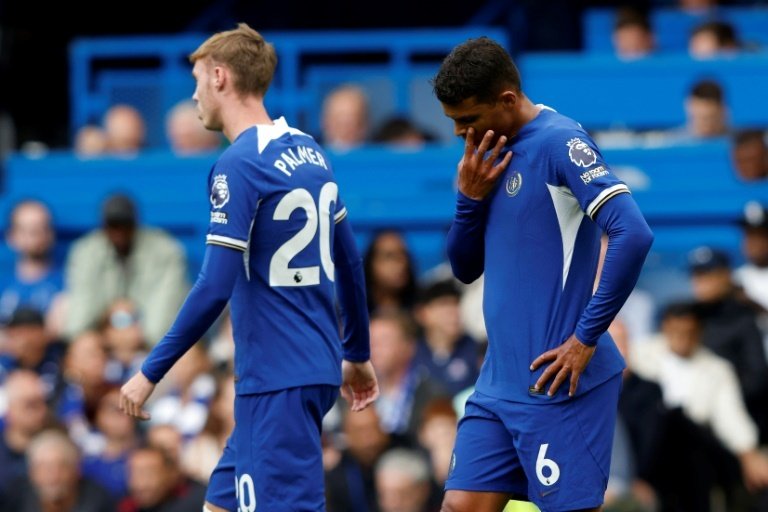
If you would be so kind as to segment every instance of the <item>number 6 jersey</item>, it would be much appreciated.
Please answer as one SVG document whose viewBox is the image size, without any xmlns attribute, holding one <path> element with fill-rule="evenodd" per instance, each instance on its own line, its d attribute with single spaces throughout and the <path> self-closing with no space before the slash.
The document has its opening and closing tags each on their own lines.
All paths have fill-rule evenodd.
<svg viewBox="0 0 768 512">
<path fill-rule="evenodd" d="M 333 245 L 336 224 L 344 219 L 346 211 L 340 199 L 329 160 L 311 136 L 289 126 L 282 117 L 270 125 L 256 125 L 240 134 L 214 165 L 209 175 L 210 219 L 207 242 L 243 251 L 242 268 L 230 300 L 235 348 L 236 389 L 238 394 L 261 393 L 298 386 L 320 384 L 339 385 L 342 347 L 335 305 L 335 276 Z"/>
</svg>

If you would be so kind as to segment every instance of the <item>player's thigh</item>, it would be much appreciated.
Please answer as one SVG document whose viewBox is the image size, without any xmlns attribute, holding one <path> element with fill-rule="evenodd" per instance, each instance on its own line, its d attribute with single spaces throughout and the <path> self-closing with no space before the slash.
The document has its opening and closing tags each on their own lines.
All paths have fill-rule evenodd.
<svg viewBox="0 0 768 512">
<path fill-rule="evenodd" d="M 505 416 L 505 422 L 519 424 L 520 430 L 516 439 L 519 455 L 529 483 L 528 498 L 544 510 L 558 512 L 598 509 L 602 504 L 609 474 L 611 451 L 616 418 L 618 397 L 621 386 L 621 375 L 617 375 L 584 395 L 572 400 L 553 404 L 525 405 L 524 419 L 520 422 L 520 416 Z"/>
<path fill-rule="evenodd" d="M 325 508 L 324 477 L 322 462 L 321 427 L 322 419 L 334 403 L 338 393 L 338 387 L 321 385 L 292 388 L 271 393 L 240 396 L 236 402 L 236 422 L 240 427 L 237 439 L 237 460 L 236 469 L 238 498 L 241 510 L 248 511 L 259 509 L 277 512 L 288 511 L 321 511 Z"/>
<path fill-rule="evenodd" d="M 443 504 L 451 510 L 475 510 L 461 508 L 466 501 L 463 494 L 449 492 L 451 491 L 466 491 L 480 493 L 498 493 L 505 496 L 509 494 L 525 495 L 527 488 L 526 476 L 523 470 L 511 435 L 503 423 L 493 411 L 494 406 L 498 400 L 475 393 L 468 399 L 464 415 L 459 424 L 448 478 L 445 485 L 447 500 L 449 495 L 453 501 Z"/>
<path fill-rule="evenodd" d="M 237 431 L 237 425 L 235 430 L 228 440 L 222 455 L 216 467 L 210 477 L 206 493 L 205 500 L 207 504 L 215 506 L 220 510 L 230 511 L 234 511 L 238 510 L 238 504 L 236 486 L 236 474 L 235 470 L 236 462 L 236 454 L 234 444 L 235 435 Z M 218 512 L 217 508 L 212 508 L 212 512 Z"/>
</svg>

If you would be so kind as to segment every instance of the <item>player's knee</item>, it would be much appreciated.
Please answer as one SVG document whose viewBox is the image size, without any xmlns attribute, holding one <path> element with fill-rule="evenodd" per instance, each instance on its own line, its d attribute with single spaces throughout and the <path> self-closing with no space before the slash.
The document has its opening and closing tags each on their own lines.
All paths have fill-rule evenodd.
<svg viewBox="0 0 768 512">
<path fill-rule="evenodd" d="M 227 510 L 216 506 L 206 502 L 203 507 L 203 512 L 228 512 Z"/>
<path fill-rule="evenodd" d="M 463 495 L 447 492 L 444 497 L 441 507 L 440 512 L 468 512 L 472 508 L 468 508 L 469 504 Z"/>
</svg>

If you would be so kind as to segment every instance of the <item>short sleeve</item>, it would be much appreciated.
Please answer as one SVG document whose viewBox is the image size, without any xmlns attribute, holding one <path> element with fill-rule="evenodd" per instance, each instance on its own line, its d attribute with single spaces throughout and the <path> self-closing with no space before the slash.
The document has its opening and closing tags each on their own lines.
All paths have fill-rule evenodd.
<svg viewBox="0 0 768 512">
<path fill-rule="evenodd" d="M 251 180 L 247 179 L 246 170 L 237 166 L 235 162 L 219 160 L 210 172 L 209 179 L 210 223 L 205 243 L 225 246 L 243 251 L 247 250 L 253 220 L 256 214 L 260 196 Z"/>
<path fill-rule="evenodd" d="M 564 130 L 553 137 L 551 141 L 551 156 L 560 183 L 566 185 L 577 199 L 581 208 L 589 217 L 593 218 L 602 205 L 617 194 L 629 193 L 628 187 L 616 177 L 604 160 L 592 139 L 583 132 L 572 130 Z"/>
</svg>

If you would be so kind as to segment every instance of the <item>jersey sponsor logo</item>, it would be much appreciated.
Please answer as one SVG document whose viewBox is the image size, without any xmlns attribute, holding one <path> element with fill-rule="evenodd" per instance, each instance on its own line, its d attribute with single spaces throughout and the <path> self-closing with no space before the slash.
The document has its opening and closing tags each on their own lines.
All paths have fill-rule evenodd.
<svg viewBox="0 0 768 512">
<path fill-rule="evenodd" d="M 230 198 L 230 193 L 227 181 L 227 176 L 223 174 L 215 175 L 211 190 L 210 200 L 214 209 L 219 209 L 226 205 Z"/>
<path fill-rule="evenodd" d="M 516 171 L 507 179 L 505 189 L 506 187 L 506 193 L 511 197 L 515 197 L 519 193 L 522 186 L 523 180 L 522 174 Z"/>
<path fill-rule="evenodd" d="M 609 171 L 603 166 L 597 166 L 599 167 L 587 170 L 579 176 L 585 185 L 596 179 L 609 174 Z"/>
<path fill-rule="evenodd" d="M 578 166 L 583 167 L 588 167 L 597 161 L 597 155 L 588 145 L 579 138 L 574 138 L 565 143 L 569 148 L 569 157 L 572 162 Z"/>
<path fill-rule="evenodd" d="M 217 211 L 210 213 L 210 223 L 216 223 L 225 225 L 228 223 L 227 214 L 224 212 Z"/>
</svg>

